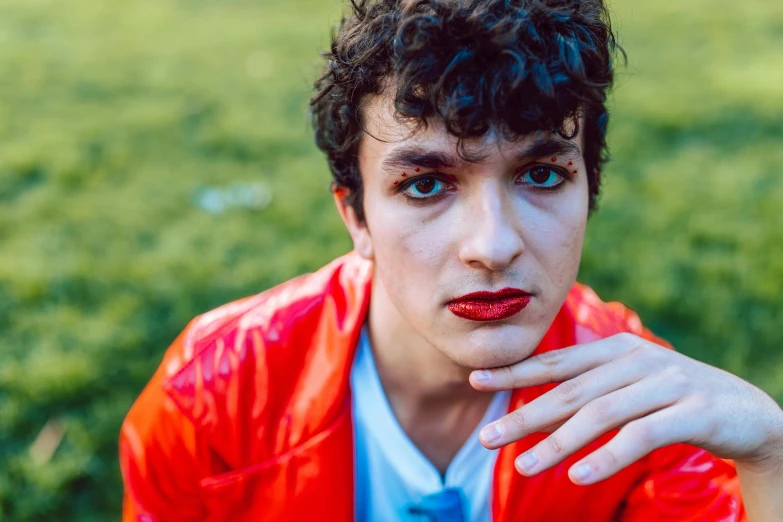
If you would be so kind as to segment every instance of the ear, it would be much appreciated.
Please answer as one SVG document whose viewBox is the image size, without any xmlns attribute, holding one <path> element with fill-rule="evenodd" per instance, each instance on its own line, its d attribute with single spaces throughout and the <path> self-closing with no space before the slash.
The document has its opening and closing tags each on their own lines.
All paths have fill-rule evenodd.
<svg viewBox="0 0 783 522">
<path fill-rule="evenodd" d="M 359 220 L 354 208 L 346 202 L 347 196 L 351 193 L 348 189 L 340 187 L 334 187 L 332 191 L 334 200 L 339 214 L 353 240 L 354 250 L 362 257 L 368 260 L 373 260 L 374 256 L 372 241 L 366 222 Z"/>
</svg>

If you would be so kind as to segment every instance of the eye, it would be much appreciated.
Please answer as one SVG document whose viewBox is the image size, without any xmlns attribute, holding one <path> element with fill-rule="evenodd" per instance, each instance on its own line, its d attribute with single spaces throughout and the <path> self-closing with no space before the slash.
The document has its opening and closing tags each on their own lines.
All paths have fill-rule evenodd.
<svg viewBox="0 0 783 522">
<path fill-rule="evenodd" d="M 560 185 L 565 179 L 563 175 L 558 172 L 558 170 L 545 166 L 537 166 L 526 171 L 518 179 L 519 183 L 532 186 L 536 188 L 551 189 Z"/>
<path fill-rule="evenodd" d="M 447 184 L 443 181 L 437 178 L 430 176 L 419 176 L 421 177 L 411 179 L 400 188 L 405 195 L 414 199 L 426 199 L 437 196 L 444 192 L 447 188 Z"/>
</svg>

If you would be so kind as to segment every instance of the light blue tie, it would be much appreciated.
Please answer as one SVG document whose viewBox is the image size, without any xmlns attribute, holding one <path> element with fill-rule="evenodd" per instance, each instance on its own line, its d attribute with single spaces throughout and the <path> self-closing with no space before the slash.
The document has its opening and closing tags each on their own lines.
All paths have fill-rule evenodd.
<svg viewBox="0 0 783 522">
<path fill-rule="evenodd" d="M 427 522 L 465 522 L 461 491 L 455 488 L 450 488 L 437 493 L 424 497 L 419 503 L 412 505 L 408 508 L 411 514 L 426 517 Z"/>
</svg>

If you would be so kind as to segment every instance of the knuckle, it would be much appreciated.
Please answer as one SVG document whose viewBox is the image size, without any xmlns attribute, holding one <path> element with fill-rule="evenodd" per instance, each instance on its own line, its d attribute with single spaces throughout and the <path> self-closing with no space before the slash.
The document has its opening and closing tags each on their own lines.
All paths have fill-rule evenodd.
<svg viewBox="0 0 783 522">
<path fill-rule="evenodd" d="M 512 428 L 520 429 L 524 428 L 526 423 L 524 413 L 519 409 L 513 411 L 507 415 L 507 419 L 509 424 Z"/>
<path fill-rule="evenodd" d="M 722 436 L 721 429 L 721 424 L 713 417 L 708 417 L 703 423 L 701 430 L 697 430 L 696 436 L 705 441 L 709 441 L 716 440 Z"/>
<path fill-rule="evenodd" d="M 693 423 L 689 426 L 687 438 L 684 442 L 690 442 L 699 446 L 701 442 L 718 440 L 723 438 L 721 431 L 721 423 L 716 420 L 712 415 L 705 415 L 703 411 L 694 412 L 694 417 L 699 419 L 699 422 Z"/>
<path fill-rule="evenodd" d="M 644 446 L 651 447 L 657 447 L 659 439 L 655 423 L 635 421 L 627 424 L 627 429 L 633 436 L 633 438 Z"/>
<path fill-rule="evenodd" d="M 587 404 L 584 408 L 584 415 L 593 423 L 599 426 L 606 426 L 611 424 L 614 417 L 614 406 L 610 400 L 603 398 L 598 398 Z"/>
<path fill-rule="evenodd" d="M 539 362 L 546 366 L 554 366 L 559 365 L 563 358 L 562 350 L 553 350 L 551 351 L 544 352 L 536 356 Z"/>
<path fill-rule="evenodd" d="M 600 459 L 605 468 L 615 468 L 619 466 L 619 460 L 617 456 L 613 450 L 609 447 L 603 446 L 600 452 Z"/>
<path fill-rule="evenodd" d="M 666 368 L 664 372 L 666 380 L 670 385 L 674 387 L 676 391 L 681 392 L 687 390 L 691 382 L 690 374 L 680 365 L 673 365 Z"/>
<path fill-rule="evenodd" d="M 558 368 L 564 360 L 562 350 L 552 350 L 554 351 L 545 352 L 535 356 L 535 360 L 541 365 L 540 375 L 548 382 L 555 382 L 561 379 L 557 379 Z"/>
<path fill-rule="evenodd" d="M 515 378 L 515 375 L 512 367 L 507 366 L 500 368 L 500 375 L 498 375 L 501 379 L 501 381 L 506 382 L 514 382 Z M 498 370 L 493 370 L 496 371 Z"/>
<path fill-rule="evenodd" d="M 648 359 L 656 357 L 656 351 L 651 343 L 645 342 L 647 341 L 642 341 L 633 348 L 632 352 L 645 358 Z"/>
<path fill-rule="evenodd" d="M 562 442 L 557 435 L 553 434 L 547 438 L 550 448 L 554 454 L 558 454 L 562 452 L 563 448 Z"/>
<path fill-rule="evenodd" d="M 645 343 L 640 337 L 631 333 L 627 332 L 622 332 L 615 335 L 614 338 L 621 343 L 633 346 Z"/>
<path fill-rule="evenodd" d="M 689 401 L 690 405 L 694 411 L 696 415 L 703 416 L 707 412 L 713 407 L 713 402 L 711 398 L 708 394 L 704 393 L 697 393 L 692 396 Z"/>
<path fill-rule="evenodd" d="M 664 359 L 665 355 L 663 351 L 665 349 L 653 343 L 637 338 L 636 337 L 635 346 L 631 351 L 631 354 L 643 358 L 647 364 L 652 363 L 656 364 L 660 362 Z"/>
<path fill-rule="evenodd" d="M 564 404 L 572 404 L 578 401 L 580 396 L 580 392 L 582 387 L 579 378 L 575 378 L 570 380 L 569 380 L 562 383 L 555 388 L 554 393 L 555 397 Z"/>
<path fill-rule="evenodd" d="M 670 356 L 674 353 L 661 346 L 654 343 L 647 343 L 649 353 L 648 357 L 655 363 L 659 366 L 666 364 L 670 360 Z"/>
</svg>

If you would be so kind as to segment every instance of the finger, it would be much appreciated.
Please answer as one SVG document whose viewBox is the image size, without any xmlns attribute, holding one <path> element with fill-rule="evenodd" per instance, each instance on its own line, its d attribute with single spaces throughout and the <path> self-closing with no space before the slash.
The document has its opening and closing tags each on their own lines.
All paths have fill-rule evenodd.
<svg viewBox="0 0 783 522">
<path fill-rule="evenodd" d="M 480 433 L 480 440 L 488 449 L 495 449 L 570 418 L 589 402 L 637 382 L 650 372 L 642 358 L 623 357 L 593 369 L 570 380 L 566 381 L 527 404 L 483 428 Z"/>
<path fill-rule="evenodd" d="M 677 387 L 667 386 L 667 375 L 655 374 L 631 385 L 595 399 L 582 408 L 557 431 L 517 458 L 516 465 L 519 471 L 527 475 L 533 475 L 554 466 L 609 431 L 673 405 L 683 396 Z"/>
<path fill-rule="evenodd" d="M 473 371 L 470 376 L 470 383 L 476 389 L 482 391 L 496 391 L 565 381 L 612 360 L 627 354 L 640 347 L 651 343 L 632 334 L 619 334 L 614 336 L 589 343 L 581 344 L 562 349 L 545 352 L 509 366 L 491 369 Z"/>
<path fill-rule="evenodd" d="M 635 420 L 624 426 L 613 439 L 583 459 L 569 469 L 569 475 L 573 483 L 584 485 L 592 484 L 608 478 L 656 449 L 680 442 L 688 442 L 693 436 L 693 424 L 682 420 L 692 417 L 692 413 L 684 406 L 678 403 L 640 419 Z"/>
</svg>

